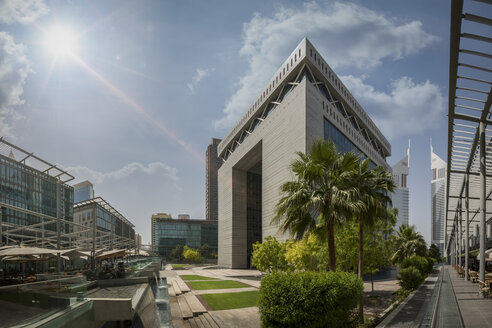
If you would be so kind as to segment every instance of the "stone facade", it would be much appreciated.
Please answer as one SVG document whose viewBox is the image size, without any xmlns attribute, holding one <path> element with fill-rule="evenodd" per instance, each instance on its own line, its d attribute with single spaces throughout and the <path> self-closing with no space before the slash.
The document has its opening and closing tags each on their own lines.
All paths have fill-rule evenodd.
<svg viewBox="0 0 492 328">
<path fill-rule="evenodd" d="M 391 154 L 390 145 L 307 39 L 304 39 L 284 63 L 269 84 L 239 122 L 218 146 L 218 153 L 223 162 L 218 172 L 218 230 L 218 264 L 226 267 L 243 268 L 250 266 L 250 244 L 256 241 L 262 241 L 267 235 L 273 235 L 282 241 L 290 236 L 285 233 L 279 233 L 277 226 L 271 224 L 271 220 L 275 215 L 275 207 L 281 196 L 279 188 L 285 182 L 294 178 L 288 165 L 296 158 L 296 151 L 306 152 L 313 140 L 326 138 L 327 124 L 344 138 L 344 142 L 356 148 L 363 155 L 369 157 L 375 165 L 381 165 L 391 170 L 384 159 Z M 252 174 L 261 174 L 261 184 L 255 186 L 253 180 L 247 177 Z M 254 190 L 261 186 L 261 195 L 255 195 Z M 257 235 L 257 229 L 261 229 L 260 240 L 255 239 Z M 257 212 L 261 212 L 261 218 L 257 218 Z"/>
</svg>

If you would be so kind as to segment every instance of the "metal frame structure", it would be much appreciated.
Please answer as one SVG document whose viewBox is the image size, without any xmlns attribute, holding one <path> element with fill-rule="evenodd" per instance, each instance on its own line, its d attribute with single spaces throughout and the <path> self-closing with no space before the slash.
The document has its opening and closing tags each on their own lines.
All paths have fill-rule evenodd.
<svg viewBox="0 0 492 328">
<path fill-rule="evenodd" d="M 81 224 L 67 220 L 62 215 L 60 209 L 61 195 L 61 185 L 75 179 L 71 174 L 27 151 L 6 141 L 0 136 L 0 154 L 29 168 L 50 176 L 56 179 L 57 183 L 56 198 L 57 213 L 55 217 L 9 204 L 0 202 L 0 247 L 4 238 L 7 244 L 20 242 L 25 245 L 52 248 L 57 250 L 70 249 L 76 247 L 84 248 L 87 244 L 91 246 L 87 248 L 95 253 L 96 249 L 111 249 L 121 247 L 130 249 L 135 247 L 135 240 L 119 236 L 97 229 L 97 224 L 92 227 L 88 227 Z M 38 217 L 40 222 L 28 225 L 17 224 L 2 221 L 2 208 L 8 209 Z M 76 204 L 76 206 L 82 206 L 94 203 L 99 205 L 118 218 L 133 228 L 133 224 L 103 199 L 99 197 L 88 201 Z M 91 232 L 91 237 L 85 238 L 80 237 L 80 232 Z M 48 224 L 56 224 L 56 230 L 44 229 Z M 58 257 L 58 271 L 60 271 L 61 263 L 60 257 Z M 69 233 L 62 232 L 67 225 Z M 20 160 L 15 159 L 13 151 L 17 154 Z M 94 223 L 97 217 L 94 215 Z"/>
<path fill-rule="evenodd" d="M 112 227 L 112 231 L 108 232 L 98 228 L 93 222 L 97 222 L 97 216 L 94 214 L 91 219 L 93 223 L 91 227 L 83 226 L 80 223 L 75 225 L 82 227 L 78 230 L 74 229 L 74 234 L 78 235 L 75 241 L 75 245 L 82 248 L 110 249 L 121 248 L 126 248 L 130 249 L 135 247 L 135 239 L 133 239 L 117 235 L 114 232 L 114 227 Z M 111 214 L 130 226 L 130 228 L 134 228 L 133 224 L 101 197 L 98 197 L 74 204 L 74 214 L 75 216 L 75 210 L 81 208 L 95 204 L 100 206 Z M 89 237 L 80 237 L 80 234 L 83 234 L 87 232 L 91 233 Z"/>
<path fill-rule="evenodd" d="M 446 251 L 448 257 L 453 256 L 455 263 L 461 265 L 461 255 L 464 254 L 465 278 L 468 280 L 470 225 L 479 222 L 480 226 L 480 279 L 484 282 L 485 268 L 486 234 L 486 225 L 492 214 L 492 119 L 490 109 L 492 100 L 491 63 L 492 55 L 489 50 L 492 40 L 489 35 L 483 35 L 483 29 L 492 26 L 492 17 L 486 17 L 463 11 L 465 0 L 451 0 L 450 38 L 448 138 L 446 201 L 447 210 L 445 223 Z M 473 11 L 475 6 L 485 6 L 485 10 L 480 10 L 481 15 L 492 12 L 492 0 L 467 0 L 465 9 Z"/>
</svg>

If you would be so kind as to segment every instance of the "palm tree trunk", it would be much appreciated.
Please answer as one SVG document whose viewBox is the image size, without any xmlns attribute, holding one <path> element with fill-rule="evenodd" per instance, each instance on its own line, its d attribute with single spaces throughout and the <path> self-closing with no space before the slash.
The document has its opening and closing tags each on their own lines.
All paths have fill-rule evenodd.
<svg viewBox="0 0 492 328">
<path fill-rule="evenodd" d="M 330 219 L 327 225 L 328 250 L 329 260 L 329 265 L 330 271 L 336 272 L 336 262 L 334 234 L 334 223 Z"/>
<path fill-rule="evenodd" d="M 359 219 L 359 247 L 358 268 L 358 278 L 362 280 L 363 280 L 363 241 L 364 243 L 363 236 L 363 226 L 362 219 Z M 359 324 L 364 325 L 363 306 L 363 299 L 364 297 L 362 297 L 359 303 L 359 309 L 358 307 L 359 315 Z M 363 296 L 364 296 L 364 292 L 363 291 Z"/>
</svg>

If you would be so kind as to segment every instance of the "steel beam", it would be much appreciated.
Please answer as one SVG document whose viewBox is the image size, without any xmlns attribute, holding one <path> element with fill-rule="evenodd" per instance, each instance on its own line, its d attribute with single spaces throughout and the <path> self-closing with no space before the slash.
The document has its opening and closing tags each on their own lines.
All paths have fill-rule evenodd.
<svg viewBox="0 0 492 328">
<path fill-rule="evenodd" d="M 481 203 L 480 232 L 480 280 L 485 282 L 485 263 L 486 231 L 485 227 L 486 215 L 486 169 L 485 146 L 485 124 L 481 121 L 479 125 L 480 141 L 480 189 Z M 484 297 L 483 292 L 480 297 Z"/>
<path fill-rule="evenodd" d="M 468 281 L 469 277 L 468 278 L 469 258 L 469 177 L 467 174 L 466 178 L 465 197 L 465 217 L 466 221 L 465 226 L 465 281 Z"/>
</svg>

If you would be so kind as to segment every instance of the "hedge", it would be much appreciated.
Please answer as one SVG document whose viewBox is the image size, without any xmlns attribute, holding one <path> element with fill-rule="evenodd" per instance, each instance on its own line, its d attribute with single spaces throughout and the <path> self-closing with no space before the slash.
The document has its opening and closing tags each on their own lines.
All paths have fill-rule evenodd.
<svg viewBox="0 0 492 328">
<path fill-rule="evenodd" d="M 265 276 L 261 282 L 259 301 L 258 305 L 263 327 L 347 327 L 356 325 L 354 310 L 363 295 L 363 284 L 354 273 L 340 272 L 276 272 Z"/>
<path fill-rule="evenodd" d="M 419 270 L 419 269 L 413 266 L 408 267 L 400 270 L 397 277 L 400 281 L 399 283 L 403 289 L 408 290 L 413 290 L 418 288 L 423 281 L 424 280 L 424 276 Z"/>
<path fill-rule="evenodd" d="M 414 256 L 409 257 L 404 259 L 401 264 L 401 268 L 407 268 L 411 266 L 417 268 L 422 275 L 425 276 L 433 272 L 434 259 L 414 255 Z"/>
</svg>

